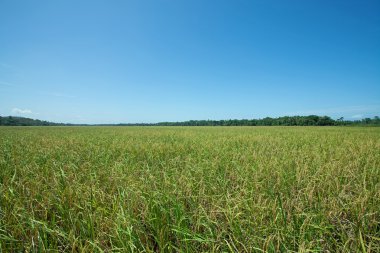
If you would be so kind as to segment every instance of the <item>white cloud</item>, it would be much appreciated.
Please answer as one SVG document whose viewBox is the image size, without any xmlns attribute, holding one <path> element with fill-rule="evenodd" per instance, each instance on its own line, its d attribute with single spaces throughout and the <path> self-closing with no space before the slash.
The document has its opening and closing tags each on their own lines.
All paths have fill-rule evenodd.
<svg viewBox="0 0 380 253">
<path fill-rule="evenodd" d="M 13 108 L 12 111 L 12 113 L 17 114 L 32 114 L 33 112 L 29 109 L 25 109 Z"/>
<path fill-rule="evenodd" d="M 363 114 L 357 114 L 352 116 L 350 116 L 352 117 L 350 118 L 359 119 L 363 118 Z"/>
</svg>

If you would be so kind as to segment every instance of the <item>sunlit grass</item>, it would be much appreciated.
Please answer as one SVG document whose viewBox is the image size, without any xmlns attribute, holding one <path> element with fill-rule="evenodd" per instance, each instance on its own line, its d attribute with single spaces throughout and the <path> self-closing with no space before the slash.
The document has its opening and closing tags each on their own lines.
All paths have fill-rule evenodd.
<svg viewBox="0 0 380 253">
<path fill-rule="evenodd" d="M 150 252 L 222 252 L 273 252 L 284 251 L 307 252 L 380 252 L 380 128 L 312 127 L 0 127 L 0 248 L 4 252 L 43 251 L 91 252 L 95 251 Z"/>
</svg>

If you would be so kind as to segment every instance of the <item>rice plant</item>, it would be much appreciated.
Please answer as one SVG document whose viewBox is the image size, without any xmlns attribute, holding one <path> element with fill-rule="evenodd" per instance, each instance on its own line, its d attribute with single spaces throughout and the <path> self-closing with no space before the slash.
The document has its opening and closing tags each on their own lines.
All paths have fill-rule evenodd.
<svg viewBox="0 0 380 253">
<path fill-rule="evenodd" d="M 0 127 L 0 248 L 2 252 L 245 252 L 380 252 L 380 128 L 362 127 Z"/>
</svg>

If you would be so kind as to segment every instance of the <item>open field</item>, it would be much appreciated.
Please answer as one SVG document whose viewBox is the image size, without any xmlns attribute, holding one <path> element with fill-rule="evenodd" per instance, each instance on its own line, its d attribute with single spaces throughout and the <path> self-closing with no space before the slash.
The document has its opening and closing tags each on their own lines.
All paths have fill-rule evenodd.
<svg viewBox="0 0 380 253">
<path fill-rule="evenodd" d="M 0 127 L 0 248 L 3 252 L 30 251 L 43 251 L 91 252 L 95 251 L 136 252 L 142 251 L 222 252 L 276 252 L 280 251 L 380 252 L 380 128 L 354 127 Z"/>
</svg>

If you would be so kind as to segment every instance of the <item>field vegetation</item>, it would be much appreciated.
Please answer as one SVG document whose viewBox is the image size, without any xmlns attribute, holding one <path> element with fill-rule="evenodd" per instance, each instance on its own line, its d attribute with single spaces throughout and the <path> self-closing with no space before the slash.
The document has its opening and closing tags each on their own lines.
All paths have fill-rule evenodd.
<svg viewBox="0 0 380 253">
<path fill-rule="evenodd" d="M 6 252 L 182 252 L 380 252 L 380 128 L 370 127 L 152 127 L 0 127 L 0 250 Z"/>
</svg>

